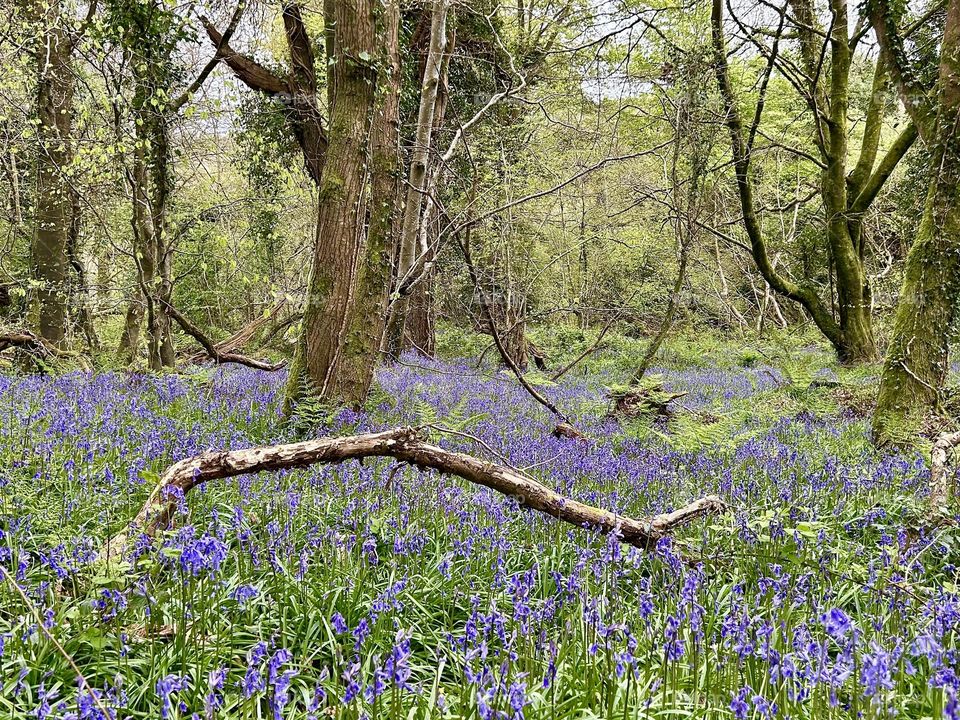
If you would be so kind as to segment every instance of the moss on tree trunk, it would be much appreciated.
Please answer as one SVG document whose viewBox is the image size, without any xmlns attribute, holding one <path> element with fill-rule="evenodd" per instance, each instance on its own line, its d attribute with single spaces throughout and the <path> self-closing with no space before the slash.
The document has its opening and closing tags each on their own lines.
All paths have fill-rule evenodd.
<svg viewBox="0 0 960 720">
<path fill-rule="evenodd" d="M 917 114 L 923 136 L 932 150 L 928 194 L 918 233 L 908 255 L 901 296 L 896 313 L 893 333 L 881 378 L 877 406 L 873 420 L 874 439 L 879 444 L 894 442 L 913 432 L 926 414 L 936 409 L 949 368 L 949 344 L 960 295 L 960 210 L 957 197 L 960 184 L 960 0 L 949 0 L 939 67 L 936 105 Z M 873 7 L 875 23 L 888 58 L 897 59 L 890 51 L 892 28 L 881 24 L 888 14 L 883 7 Z M 904 68 L 898 67 L 896 74 L 902 85 L 906 85 Z"/>
</svg>

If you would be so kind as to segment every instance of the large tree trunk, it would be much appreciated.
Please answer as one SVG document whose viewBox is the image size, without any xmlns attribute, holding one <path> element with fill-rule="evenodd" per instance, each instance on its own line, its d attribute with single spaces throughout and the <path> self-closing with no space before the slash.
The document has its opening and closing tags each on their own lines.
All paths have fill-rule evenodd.
<svg viewBox="0 0 960 720">
<path fill-rule="evenodd" d="M 85 335 L 89 349 L 99 349 L 99 342 L 93 320 L 92 303 L 93 299 L 84 264 L 81 245 L 82 221 L 81 201 L 79 192 L 76 187 L 71 187 L 71 197 L 72 215 L 67 247 L 67 257 L 72 270 L 71 292 L 67 303 L 75 312 L 75 321 Z"/>
<path fill-rule="evenodd" d="M 838 307 L 841 343 L 838 349 L 841 360 L 852 362 L 870 361 L 876 358 L 877 352 L 872 330 L 869 301 L 866 292 L 866 281 L 860 257 L 851 235 L 848 220 L 849 203 L 847 189 L 849 76 L 852 59 L 849 37 L 847 0 L 830 0 L 833 15 L 829 39 L 831 49 L 829 109 L 830 117 L 827 127 L 826 154 L 827 162 L 821 178 L 821 193 L 827 213 L 827 233 L 836 268 Z M 816 72 L 811 62 L 808 73 Z"/>
<path fill-rule="evenodd" d="M 929 189 L 919 230 L 907 258 L 904 282 L 896 312 L 893 333 L 885 361 L 873 423 L 875 441 L 881 444 L 894 440 L 917 425 L 924 414 L 936 408 L 949 370 L 949 342 L 960 299 L 960 205 L 958 195 L 960 183 L 960 0 L 949 0 L 940 62 L 936 114 L 925 136 L 932 145 Z"/>
<path fill-rule="evenodd" d="M 127 314 L 126 331 L 121 341 L 121 353 L 133 356 L 136 351 L 139 317 L 146 316 L 148 366 L 158 372 L 163 366 L 162 348 L 165 334 L 169 336 L 169 320 L 164 324 L 165 312 L 158 304 L 159 290 L 158 268 L 161 262 L 161 227 L 165 220 L 165 208 L 155 206 L 154 186 L 158 179 L 157 172 L 165 168 L 166 160 L 156 143 L 158 132 L 152 127 L 158 118 L 147 106 L 152 93 L 142 83 L 135 96 L 137 146 L 134 155 L 129 179 L 132 203 L 131 221 L 133 228 L 135 261 L 140 297 L 131 299 L 131 305 Z M 159 161 L 162 167 L 155 167 Z"/>
<path fill-rule="evenodd" d="M 422 277 L 409 295 L 403 333 L 403 349 L 412 349 L 427 357 L 433 357 L 436 352 L 436 314 L 435 291 L 435 270 L 433 266 L 435 251 L 432 247 L 427 250 L 426 265 Z"/>
<path fill-rule="evenodd" d="M 155 371 L 176 365 L 171 330 L 171 321 L 166 309 L 171 299 L 173 286 L 172 275 L 173 248 L 168 245 L 169 201 L 172 186 L 170 132 L 171 118 L 176 110 L 167 94 L 171 85 L 172 65 L 169 43 L 159 41 L 165 30 L 149 24 L 158 20 L 147 18 L 132 27 L 129 49 L 133 56 L 134 92 L 131 115 L 136 142 L 128 178 L 132 207 L 131 219 L 133 230 L 136 272 L 143 310 L 136 308 L 137 298 L 133 299 L 127 313 L 125 332 L 120 345 L 120 354 L 134 357 L 136 350 L 139 316 L 145 314 L 148 366 Z M 155 8 L 157 16 L 164 11 Z"/>
<path fill-rule="evenodd" d="M 35 49 L 38 63 L 37 112 L 37 129 L 39 148 L 37 159 L 37 199 L 36 222 L 31 249 L 31 260 L 33 275 L 38 284 L 36 299 L 38 316 L 37 327 L 42 338 L 57 345 L 62 344 L 66 335 L 69 262 L 67 252 L 73 213 L 68 168 L 73 159 L 72 134 L 74 79 L 71 63 L 74 42 L 63 26 L 63 10 L 60 0 L 45 3 L 28 0 L 28 8 L 37 24 Z"/>
<path fill-rule="evenodd" d="M 350 313 L 339 373 L 340 393 L 344 401 L 353 406 L 361 406 L 369 393 L 386 328 L 392 265 L 392 252 L 397 235 L 401 197 L 399 143 L 399 96 L 401 77 L 398 40 L 400 13 L 397 2 L 387 2 L 384 10 L 382 42 L 382 63 L 389 70 L 380 83 L 371 139 L 370 219 L 366 246 L 359 270 L 355 297 Z"/>
<path fill-rule="evenodd" d="M 373 63 L 376 53 L 374 8 L 372 0 L 358 0 L 354 2 L 335 3 L 334 30 L 334 62 L 331 67 L 331 77 L 336 89 L 330 119 L 326 157 L 320 180 L 318 217 L 312 266 L 301 334 L 288 382 L 286 408 L 288 412 L 304 393 L 326 400 L 342 401 L 338 375 L 356 283 L 356 278 L 363 241 L 363 199 L 367 176 L 367 144 L 375 98 L 377 72 Z"/>
</svg>

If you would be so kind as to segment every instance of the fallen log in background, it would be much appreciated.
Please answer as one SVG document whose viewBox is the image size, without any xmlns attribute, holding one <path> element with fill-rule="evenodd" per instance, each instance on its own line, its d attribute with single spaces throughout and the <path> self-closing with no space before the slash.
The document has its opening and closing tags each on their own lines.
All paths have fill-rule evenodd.
<svg viewBox="0 0 960 720">
<path fill-rule="evenodd" d="M 83 367 L 89 369 L 89 362 L 78 352 L 60 349 L 32 331 L 24 329 L 4 330 L 0 329 L 0 352 L 12 348 L 17 348 L 29 355 L 43 372 L 45 368 L 44 361 L 56 359 L 73 359 Z"/>
<path fill-rule="evenodd" d="M 243 326 L 229 337 L 213 344 L 219 354 L 235 353 L 251 341 L 264 326 L 275 319 L 285 306 L 285 299 L 277 303 L 266 313 L 260 315 Z M 186 355 L 185 362 L 192 364 L 198 364 L 209 358 L 209 353 L 205 351 Z"/>
<path fill-rule="evenodd" d="M 51 357 L 57 354 L 55 348 L 33 332 L 26 330 L 13 330 L 6 332 L 0 332 L 0 351 L 14 347 L 21 348 L 30 353 L 35 354 L 41 357 Z"/>
<path fill-rule="evenodd" d="M 647 550 L 672 530 L 703 516 L 725 511 L 726 504 L 717 496 L 707 496 L 674 511 L 640 520 L 618 515 L 563 496 L 516 470 L 428 443 L 417 428 L 402 427 L 386 431 L 341 437 L 326 437 L 295 443 L 237 450 L 208 452 L 179 461 L 167 469 L 128 528 L 110 538 L 101 554 L 101 559 L 119 558 L 125 553 L 129 536 L 138 533 L 152 535 L 168 526 L 183 495 L 193 488 L 210 480 L 264 471 L 304 467 L 319 463 L 333 463 L 369 457 L 390 457 L 422 469 L 430 468 L 494 490 L 514 499 L 518 504 L 580 527 L 596 528 L 603 533 L 618 532 L 620 541 Z"/>
<path fill-rule="evenodd" d="M 165 306 L 168 314 L 178 323 L 185 332 L 196 340 L 204 349 L 212 360 L 217 364 L 232 363 L 267 371 L 277 371 L 284 367 L 286 363 L 272 363 L 248 357 L 237 353 L 220 351 L 217 346 L 202 330 L 183 315 L 171 304 L 167 302 Z"/>
</svg>

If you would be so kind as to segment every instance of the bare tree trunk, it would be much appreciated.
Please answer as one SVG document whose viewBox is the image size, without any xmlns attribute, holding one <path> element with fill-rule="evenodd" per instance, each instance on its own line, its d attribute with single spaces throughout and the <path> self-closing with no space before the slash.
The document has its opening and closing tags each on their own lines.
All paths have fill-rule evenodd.
<svg viewBox="0 0 960 720">
<path fill-rule="evenodd" d="M 404 348 L 408 347 L 427 357 L 433 357 L 436 352 L 436 318 L 435 295 L 435 272 L 432 266 L 428 266 L 423 276 L 414 288 L 409 297 L 407 309 L 407 314 L 404 325 Z M 432 262 L 433 250 L 428 250 L 427 262 Z"/>
<path fill-rule="evenodd" d="M 124 317 L 124 326 L 117 350 L 117 354 L 121 361 L 127 364 L 133 363 L 139 352 L 141 328 L 144 316 L 144 300 L 139 284 L 132 290 Z"/>
<path fill-rule="evenodd" d="M 406 198 L 399 242 L 399 253 L 397 267 L 397 287 L 393 304 L 389 335 L 389 352 L 397 357 L 404 347 L 405 325 L 410 306 L 408 286 L 413 280 L 413 272 L 421 272 L 425 257 L 421 257 L 427 250 L 418 243 L 422 237 L 423 209 L 425 197 L 430 192 L 430 157 L 447 44 L 447 17 L 450 0 L 433 0 L 432 6 L 430 40 L 422 84 L 415 137 L 409 168 Z"/>
<path fill-rule="evenodd" d="M 409 295 L 403 327 L 402 350 L 412 349 L 425 356 L 432 357 L 436 350 L 435 329 L 436 321 L 435 294 L 435 269 L 437 241 L 440 233 L 439 215 L 431 203 L 425 211 L 422 225 L 420 246 L 424 256 L 423 268 L 417 283 Z M 437 184 L 434 180 L 430 185 L 435 189 Z"/>
<path fill-rule="evenodd" d="M 512 292 L 508 289 L 503 293 L 496 293 L 492 300 L 488 299 L 486 303 L 490 311 L 490 317 L 487 323 L 492 326 L 486 329 L 492 334 L 498 332 L 501 338 L 505 353 L 521 371 L 526 371 L 529 365 L 529 348 L 526 336 L 525 313 L 524 303 L 515 301 Z"/>
<path fill-rule="evenodd" d="M 941 434 L 936 440 L 931 451 L 930 491 L 928 500 L 929 514 L 934 517 L 944 512 L 948 507 L 955 494 L 955 476 L 949 462 L 951 453 L 960 443 L 960 432 Z"/>
<path fill-rule="evenodd" d="M 690 252 L 699 232 L 699 218 L 703 202 L 703 187 L 707 164 L 713 144 L 713 137 L 705 125 L 698 122 L 704 115 L 700 97 L 708 95 L 699 91 L 698 86 L 703 82 L 701 78 L 691 76 L 699 73 L 699 66 L 695 63 L 685 74 L 686 94 L 676 103 L 676 113 L 673 119 L 674 143 L 669 172 L 673 222 L 677 246 L 678 270 L 658 331 L 649 344 L 631 382 L 640 383 L 673 326 L 686 279 Z M 689 160 L 689 176 L 681 177 L 681 167 L 685 158 Z"/>
<path fill-rule="evenodd" d="M 162 327 L 158 314 L 157 302 L 158 232 L 155 222 L 162 217 L 153 206 L 151 187 L 152 181 L 152 166 L 155 161 L 154 133 L 148 128 L 148 124 L 156 115 L 147 108 L 152 92 L 146 83 L 141 81 L 134 98 L 138 142 L 133 156 L 129 179 L 132 204 L 131 222 L 133 227 L 134 251 L 138 285 L 141 297 L 132 300 L 127 315 L 127 332 L 121 342 L 121 353 L 135 354 L 139 329 L 133 332 L 134 322 L 138 325 L 140 316 L 146 317 L 148 367 L 157 372 L 162 368 L 160 349 L 162 341 Z M 142 304 L 143 310 L 137 310 L 136 306 Z"/>
<path fill-rule="evenodd" d="M 290 412 L 299 398 L 306 394 L 332 401 L 342 400 L 338 374 L 356 287 L 358 267 L 363 246 L 363 200 L 367 177 L 367 149 L 376 92 L 376 38 L 373 0 L 358 0 L 354 2 L 336 3 L 334 22 L 334 62 L 330 71 L 336 90 L 330 120 L 326 158 L 320 180 L 316 238 L 301 336 L 291 369 L 287 390 L 286 410 Z"/>
<path fill-rule="evenodd" d="M 70 286 L 72 290 L 68 300 L 68 305 L 74 309 L 76 322 L 84 333 L 89 349 L 96 349 L 100 346 L 94 325 L 91 306 L 92 296 L 83 262 L 81 247 L 82 213 L 80 203 L 80 195 L 76 188 L 71 187 L 71 200 L 72 214 L 70 230 L 67 245 L 67 257 L 73 272 L 73 277 Z"/>
<path fill-rule="evenodd" d="M 687 227 L 683 230 L 679 240 L 679 260 L 676 280 L 669 296 L 666 309 L 657 332 L 649 344 L 633 377 L 633 382 L 641 381 L 652 363 L 673 325 L 682 289 L 686 279 L 689 254 L 693 239 L 691 227 Z M 692 188 L 696 188 L 696 183 L 692 183 Z"/>
<path fill-rule="evenodd" d="M 157 114 L 152 141 L 155 151 L 152 172 L 152 186 L 151 209 L 153 213 L 154 236 L 158 275 L 157 296 L 159 301 L 156 308 L 156 330 L 160 364 L 163 367 L 176 367 L 176 356 L 172 338 L 171 318 L 166 309 L 172 300 L 173 286 L 173 260 L 175 249 L 172 238 L 168 232 L 168 208 L 172 182 L 170 163 L 171 158 L 169 118 L 165 107 L 163 112 Z"/>
</svg>

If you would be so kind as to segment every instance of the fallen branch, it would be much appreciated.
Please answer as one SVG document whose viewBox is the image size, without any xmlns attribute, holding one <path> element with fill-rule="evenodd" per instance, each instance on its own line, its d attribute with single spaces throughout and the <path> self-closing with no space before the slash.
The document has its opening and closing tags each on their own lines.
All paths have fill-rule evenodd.
<svg viewBox="0 0 960 720">
<path fill-rule="evenodd" d="M 244 325 L 231 336 L 214 344 L 219 353 L 234 353 L 248 343 L 265 325 L 276 317 L 285 305 L 285 301 L 281 299 L 268 313 L 260 315 Z M 199 363 L 208 358 L 208 353 L 202 352 L 189 355 L 184 360 L 189 363 Z"/>
<path fill-rule="evenodd" d="M 0 351 L 14 347 L 18 347 L 31 354 L 44 358 L 52 357 L 59 354 L 57 350 L 51 345 L 33 332 L 26 330 L 14 330 L 8 332 L 0 333 Z"/>
<path fill-rule="evenodd" d="M 79 353 L 74 351 L 62 350 L 32 331 L 24 329 L 16 329 L 7 331 L 0 331 L 0 352 L 13 348 L 18 348 L 30 356 L 42 372 L 46 369 L 45 361 L 56 359 L 72 359 L 79 362 L 82 367 L 89 369 L 89 365 L 83 356 Z"/>
<path fill-rule="evenodd" d="M 960 443 L 960 432 L 940 434 L 934 443 L 931 453 L 931 467 L 929 505 L 930 515 L 940 515 L 948 504 L 954 493 L 954 482 L 949 461 L 951 453 Z"/>
<path fill-rule="evenodd" d="M 284 363 L 271 363 L 231 352 L 221 352 L 217 346 L 203 331 L 184 316 L 170 302 L 163 302 L 167 312 L 181 327 L 186 333 L 192 337 L 204 348 L 211 359 L 218 364 L 233 363 L 267 371 L 276 371 L 284 368 Z"/>
<path fill-rule="evenodd" d="M 386 431 L 341 437 L 326 437 L 295 443 L 228 451 L 212 451 L 182 460 L 168 468 L 128 528 L 110 538 L 101 554 L 101 559 L 120 558 L 125 554 L 129 537 L 138 533 L 151 536 L 168 526 L 183 496 L 193 488 L 211 480 L 264 471 L 306 467 L 318 463 L 333 463 L 370 457 L 390 457 L 422 469 L 430 468 L 494 490 L 514 499 L 520 506 L 532 509 L 576 526 L 596 529 L 605 534 L 616 532 L 621 542 L 649 550 L 666 534 L 703 516 L 724 511 L 727 505 L 717 496 L 705 497 L 672 512 L 641 520 L 617 515 L 563 496 L 519 471 L 427 443 L 418 428 L 402 427 Z"/>
</svg>

